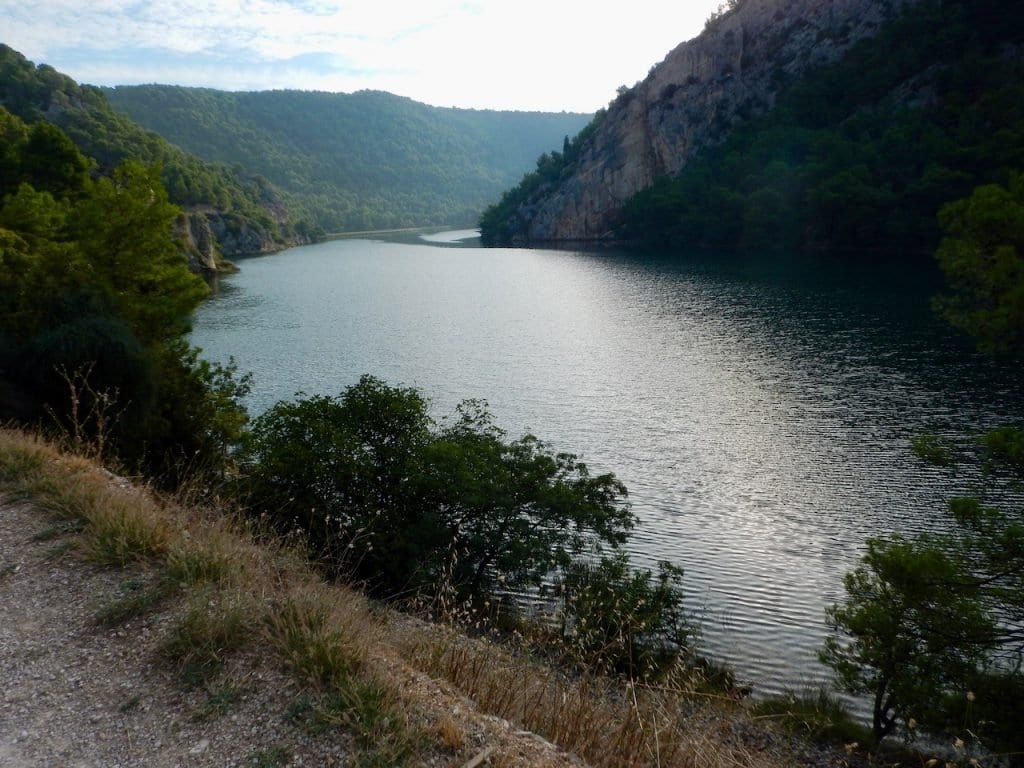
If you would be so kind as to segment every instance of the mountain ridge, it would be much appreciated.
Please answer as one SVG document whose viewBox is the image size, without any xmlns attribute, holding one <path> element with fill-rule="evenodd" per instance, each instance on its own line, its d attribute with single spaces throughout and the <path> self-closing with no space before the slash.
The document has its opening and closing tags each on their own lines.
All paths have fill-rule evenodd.
<svg viewBox="0 0 1024 768">
<path fill-rule="evenodd" d="M 329 231 L 351 231 L 446 224 L 471 225 L 489 201 L 517 180 L 538 154 L 562 143 L 564 137 L 578 132 L 591 116 L 575 113 L 516 112 L 435 107 L 382 91 L 362 90 L 350 94 L 292 90 L 228 92 L 215 89 L 160 85 L 104 88 L 111 105 L 142 125 L 206 160 L 240 165 L 267 178 L 283 194 L 290 207 L 306 212 L 315 224 Z"/>
</svg>

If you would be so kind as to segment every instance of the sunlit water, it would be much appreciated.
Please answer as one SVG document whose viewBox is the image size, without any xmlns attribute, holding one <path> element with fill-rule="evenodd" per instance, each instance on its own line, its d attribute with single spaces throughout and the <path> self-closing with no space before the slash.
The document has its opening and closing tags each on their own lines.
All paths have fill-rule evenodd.
<svg viewBox="0 0 1024 768">
<path fill-rule="evenodd" d="M 945 527 L 944 500 L 971 480 L 922 466 L 909 452 L 910 437 L 925 431 L 956 436 L 1022 416 L 1024 393 L 1015 370 L 981 359 L 930 313 L 929 298 L 942 284 L 924 268 L 900 269 L 884 263 L 786 256 L 657 258 L 617 253 L 451 247 L 472 233 L 441 233 L 413 242 L 335 241 L 247 261 L 197 313 L 193 340 L 211 360 L 233 358 L 256 378 L 250 407 L 256 413 L 298 392 L 335 394 L 366 373 L 423 390 L 440 418 L 464 398 L 484 398 L 513 438 L 529 430 L 560 450 L 578 452 L 595 471 L 614 471 L 626 484 L 640 524 L 630 546 L 636 562 L 649 566 L 664 558 L 685 568 L 689 606 L 703 618 L 703 651 L 729 664 L 761 695 L 823 682 L 830 676 L 814 656 L 825 634 L 823 609 L 842 595 L 842 575 L 856 562 L 867 536 Z"/>
</svg>

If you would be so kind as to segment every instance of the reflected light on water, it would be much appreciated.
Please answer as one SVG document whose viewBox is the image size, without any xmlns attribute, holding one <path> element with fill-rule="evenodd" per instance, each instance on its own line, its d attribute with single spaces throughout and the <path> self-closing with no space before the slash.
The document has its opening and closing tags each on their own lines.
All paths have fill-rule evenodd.
<svg viewBox="0 0 1024 768">
<path fill-rule="evenodd" d="M 685 568 L 689 604 L 703 619 L 704 651 L 732 665 L 761 695 L 828 680 L 828 671 L 816 661 L 826 606 L 842 596 L 842 576 L 856 562 L 867 536 L 943 528 L 945 499 L 971 480 L 921 466 L 909 452 L 910 437 L 918 433 L 969 434 L 1024 414 L 1018 376 L 974 355 L 929 311 L 929 298 L 940 286 L 922 265 L 904 271 L 890 264 L 822 263 L 796 257 L 666 259 L 638 255 L 450 247 L 467 233 L 444 233 L 408 243 L 350 240 L 331 242 L 248 261 L 197 314 L 193 340 L 213 361 L 233 358 L 256 378 L 250 406 L 255 413 L 298 392 L 336 394 L 366 373 L 423 390 L 440 418 L 464 398 L 487 398 L 498 423 L 516 437 L 530 430 L 559 450 L 576 451 L 596 471 L 614 471 L 626 484 L 640 524 L 630 545 L 637 563 L 648 566 L 663 558 Z"/>
</svg>

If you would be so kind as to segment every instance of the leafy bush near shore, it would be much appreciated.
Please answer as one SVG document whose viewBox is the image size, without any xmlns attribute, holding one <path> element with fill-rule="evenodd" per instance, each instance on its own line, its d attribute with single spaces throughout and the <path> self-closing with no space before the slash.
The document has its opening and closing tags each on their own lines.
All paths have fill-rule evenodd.
<svg viewBox="0 0 1024 768">
<path fill-rule="evenodd" d="M 384 597 L 436 596 L 443 590 L 457 600 L 484 602 L 501 591 L 537 588 L 552 578 L 561 585 L 563 636 L 579 660 L 592 667 L 644 675 L 668 666 L 688 649 L 695 633 L 684 612 L 679 569 L 663 563 L 656 578 L 648 571 L 633 572 L 621 547 L 636 522 L 626 502 L 627 488 L 610 473 L 595 475 L 573 454 L 555 452 L 532 434 L 510 441 L 480 401 L 464 401 L 449 422 L 439 425 L 428 416 L 426 400 L 415 389 L 392 386 L 368 375 L 336 397 L 315 396 L 279 403 L 254 422 L 241 456 L 240 492 L 250 510 L 284 535 L 299 533 L 312 555 L 329 573 L 363 582 L 372 593 Z"/>
<path fill-rule="evenodd" d="M 427 403 L 415 389 L 391 386 L 366 376 L 336 397 L 317 396 L 277 404 L 252 424 L 251 437 L 241 456 L 246 497 L 253 511 L 263 515 L 282 532 L 301 530 L 314 554 L 334 571 L 365 580 L 375 594 L 399 595 L 431 588 L 445 573 L 461 594 L 483 594 L 499 584 L 514 587 L 536 584 L 557 566 L 568 566 L 576 555 L 620 546 L 635 521 L 625 501 L 626 489 L 612 474 L 593 475 L 573 454 L 553 452 L 533 435 L 509 442 L 480 403 L 464 402 L 450 426 L 439 428 L 427 414 Z"/>
<path fill-rule="evenodd" d="M 562 633 L 572 655 L 588 667 L 642 677 L 652 677 L 664 671 L 678 659 L 681 651 L 692 647 L 696 628 L 684 610 L 682 587 L 683 570 L 665 561 L 659 563 L 656 577 L 648 570 L 631 570 L 628 558 L 621 552 L 594 562 L 577 561 L 565 569 L 560 587 L 563 604 Z"/>
</svg>

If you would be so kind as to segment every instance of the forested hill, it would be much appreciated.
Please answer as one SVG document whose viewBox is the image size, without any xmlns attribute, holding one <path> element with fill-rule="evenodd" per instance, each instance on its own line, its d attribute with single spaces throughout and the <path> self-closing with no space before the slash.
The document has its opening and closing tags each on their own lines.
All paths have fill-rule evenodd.
<svg viewBox="0 0 1024 768">
<path fill-rule="evenodd" d="M 307 240 L 308 225 L 294 223 L 279 194 L 266 180 L 241 169 L 207 162 L 173 145 L 112 109 L 101 90 L 83 86 L 48 65 L 36 65 L 11 48 L 0 43 L 0 106 L 30 125 L 43 121 L 54 123 L 72 139 L 83 154 L 97 161 L 99 173 L 106 174 L 126 159 L 161 165 L 163 181 L 173 202 L 187 210 L 184 220 L 194 256 L 206 268 L 213 268 L 215 238 L 226 256 L 273 250 L 290 243 Z"/>
<path fill-rule="evenodd" d="M 938 239 L 937 212 L 943 204 L 969 195 L 977 185 L 1007 182 L 1012 172 L 1024 170 L 1024 4 L 1018 0 L 923 0 L 901 4 L 879 0 L 734 0 L 720 17 L 710 20 L 703 35 L 677 48 L 646 80 L 622 95 L 565 155 L 543 157 L 536 170 L 485 214 L 482 234 L 492 242 L 617 238 L 636 239 L 674 246 L 871 248 L 930 253 Z"/>
<path fill-rule="evenodd" d="M 240 165 L 262 175 L 283 190 L 290 204 L 307 212 L 317 224 L 331 232 L 439 224 L 475 224 L 484 206 L 521 177 L 540 153 L 562 146 L 566 136 L 575 135 L 590 119 L 589 114 L 483 111 L 433 107 L 384 92 L 364 91 L 348 94 L 294 91 L 232 92 L 184 87 L 150 85 L 120 87 L 104 91 L 113 106 L 153 131 L 207 160 Z"/>
</svg>

